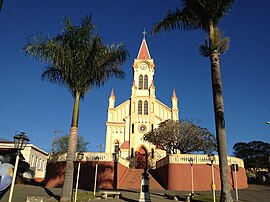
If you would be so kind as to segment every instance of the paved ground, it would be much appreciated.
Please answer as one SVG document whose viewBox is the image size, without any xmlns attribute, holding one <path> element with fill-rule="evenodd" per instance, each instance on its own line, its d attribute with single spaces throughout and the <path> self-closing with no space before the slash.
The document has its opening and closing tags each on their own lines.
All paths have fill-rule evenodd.
<svg viewBox="0 0 270 202">
<path fill-rule="evenodd" d="M 37 186 L 25 185 L 16 185 L 14 191 L 13 202 L 25 202 L 27 196 L 40 196 L 53 197 L 58 198 L 62 190 L 58 188 L 53 188 L 47 189 Z M 256 185 L 249 185 L 248 189 L 239 190 L 239 201 L 246 202 L 266 202 L 270 201 L 270 186 Z M 109 201 L 120 202 L 126 201 L 133 202 L 138 201 L 139 197 L 139 190 L 121 190 L 123 194 L 123 199 L 109 199 Z M 164 192 L 172 192 L 170 191 L 157 191 L 151 190 L 151 198 L 152 202 L 172 201 L 164 196 Z M 9 191 L 4 193 L 0 200 L 2 202 L 8 202 Z M 90 200 L 94 202 L 97 201 L 101 201 L 100 199 Z M 233 190 L 233 196 L 235 200 L 235 193 Z M 175 192 L 178 193 L 180 192 Z"/>
</svg>

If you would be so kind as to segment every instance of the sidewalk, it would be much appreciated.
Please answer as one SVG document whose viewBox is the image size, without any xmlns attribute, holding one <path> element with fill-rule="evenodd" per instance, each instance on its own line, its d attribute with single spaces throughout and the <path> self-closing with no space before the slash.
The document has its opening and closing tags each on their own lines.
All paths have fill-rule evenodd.
<svg viewBox="0 0 270 202">
<path fill-rule="evenodd" d="M 15 186 L 13 197 L 13 202 L 25 202 L 27 196 L 39 196 L 59 198 L 59 196 L 61 193 L 61 188 L 53 188 L 47 189 L 39 186 L 25 185 L 19 185 L 21 184 Z M 270 186 L 258 185 L 249 185 L 248 189 L 239 190 L 239 201 L 250 202 L 268 202 L 270 198 Z M 122 199 L 108 199 L 109 202 L 121 202 L 126 201 L 133 202 L 138 201 L 140 195 L 139 190 L 121 190 L 122 194 Z M 186 192 L 162 190 L 151 190 L 151 202 L 160 202 L 164 201 L 164 202 L 168 201 L 172 202 L 173 200 L 169 199 L 164 196 L 164 193 L 186 193 Z M 8 190 L 0 200 L 2 202 L 8 202 L 9 192 Z M 93 202 L 101 201 L 101 199 L 94 199 Z M 235 200 L 235 193 L 236 192 L 232 191 L 233 197 Z"/>
</svg>

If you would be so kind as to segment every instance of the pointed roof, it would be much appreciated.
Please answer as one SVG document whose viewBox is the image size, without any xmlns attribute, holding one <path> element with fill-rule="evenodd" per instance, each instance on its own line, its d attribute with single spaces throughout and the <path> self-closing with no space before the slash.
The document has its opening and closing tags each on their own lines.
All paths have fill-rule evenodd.
<svg viewBox="0 0 270 202">
<path fill-rule="evenodd" d="M 138 54 L 137 59 L 151 59 L 150 53 L 148 49 L 147 42 L 146 44 L 146 39 L 145 37 L 146 33 L 144 30 L 143 35 L 144 35 L 143 38 Z"/>
<path fill-rule="evenodd" d="M 112 88 L 110 96 L 110 98 L 114 98 L 115 100 L 114 89 L 115 88 Z"/>
<path fill-rule="evenodd" d="M 150 87 L 151 88 L 155 88 L 154 84 L 154 80 L 152 80 Z"/>
<path fill-rule="evenodd" d="M 135 82 L 135 81 L 134 79 L 132 87 L 135 87 L 133 88 L 137 89 Z"/>
<path fill-rule="evenodd" d="M 176 93 L 176 91 L 174 87 L 173 92 L 172 99 L 174 99 L 178 100 Z"/>
</svg>

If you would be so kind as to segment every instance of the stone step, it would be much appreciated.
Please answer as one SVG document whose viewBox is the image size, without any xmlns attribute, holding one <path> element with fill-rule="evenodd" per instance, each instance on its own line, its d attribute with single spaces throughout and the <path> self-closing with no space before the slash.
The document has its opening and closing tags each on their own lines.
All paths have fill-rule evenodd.
<svg viewBox="0 0 270 202">
<path fill-rule="evenodd" d="M 129 169 L 123 178 L 119 183 L 118 189 L 140 189 L 141 183 L 141 178 L 143 171 L 143 169 Z M 149 173 L 149 174 L 150 183 L 149 181 L 150 186 L 150 191 L 151 189 L 158 190 L 164 190 L 164 188 L 155 180 L 153 176 Z"/>
</svg>

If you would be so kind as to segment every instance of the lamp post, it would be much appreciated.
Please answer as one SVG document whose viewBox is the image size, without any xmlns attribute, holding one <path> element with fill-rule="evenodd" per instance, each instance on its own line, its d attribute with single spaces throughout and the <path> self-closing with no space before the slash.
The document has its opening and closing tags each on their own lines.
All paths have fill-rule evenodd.
<svg viewBox="0 0 270 202">
<path fill-rule="evenodd" d="M 74 202 L 78 201 L 77 200 L 78 185 L 79 181 L 80 169 L 81 160 L 83 159 L 84 155 L 84 153 L 80 152 L 77 154 L 77 160 L 79 161 L 78 164 L 77 175 L 76 184 L 75 197 Z"/>
<path fill-rule="evenodd" d="M 238 201 L 238 186 L 237 173 L 238 169 L 239 171 L 238 164 L 232 164 L 231 166 L 233 174 L 234 187 L 236 195 L 236 201 Z"/>
<path fill-rule="evenodd" d="M 194 182 L 193 167 L 194 160 L 191 156 L 188 160 L 190 164 L 191 168 L 191 182 L 192 188 L 191 193 L 193 197 L 194 194 Z"/>
<path fill-rule="evenodd" d="M 208 157 L 211 163 L 212 178 L 212 185 L 213 199 L 214 202 L 216 201 L 215 198 L 215 193 L 216 187 L 214 179 L 214 168 L 213 163 L 215 160 L 215 156 L 212 154 L 208 154 Z"/>
<path fill-rule="evenodd" d="M 17 150 L 15 165 L 13 173 L 12 182 L 10 191 L 9 198 L 8 202 L 10 202 L 12 201 L 13 193 L 15 182 L 17 171 L 18 166 L 19 158 L 21 152 L 19 151 L 23 150 L 29 141 L 28 137 L 26 136 L 24 132 L 21 132 L 21 134 L 19 134 L 13 137 L 14 141 L 14 148 L 18 149 Z"/>
<path fill-rule="evenodd" d="M 144 172 L 142 174 L 141 178 L 141 182 L 140 195 L 139 202 L 151 202 L 150 194 L 149 181 L 150 180 L 148 172 L 148 153 L 145 147 L 142 146 L 141 148 L 143 149 L 145 153 L 146 163 L 144 170 Z"/>
<path fill-rule="evenodd" d="M 94 188 L 94 197 L 96 193 L 97 176 L 98 169 L 99 157 L 99 156 L 96 156 L 95 158 L 96 164 L 95 171 L 95 175 Z"/>
</svg>

